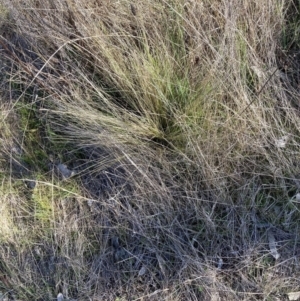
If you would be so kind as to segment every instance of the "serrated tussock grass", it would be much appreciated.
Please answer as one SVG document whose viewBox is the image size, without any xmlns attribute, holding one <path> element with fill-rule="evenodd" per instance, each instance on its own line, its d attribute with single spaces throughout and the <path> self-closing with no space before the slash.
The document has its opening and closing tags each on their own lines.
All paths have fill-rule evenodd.
<svg viewBox="0 0 300 301">
<path fill-rule="evenodd" d="M 297 14 L 288 1 L 161 1 L 32 1 L 0 0 L 0 8 L 5 7 L 5 16 L 1 18 L 0 48 L 3 55 L 0 64 L 2 71 L 0 128 L 2 187 L 0 207 L 4 222 L 1 226 L 0 291 L 17 300 L 54 300 L 59 292 L 67 298 L 98 300 L 264 300 L 282 298 L 299 286 L 297 266 L 299 213 L 297 193 L 299 188 L 299 115 L 296 64 L 289 52 L 295 50 Z M 72 170 L 71 177 L 61 175 L 60 165 Z"/>
</svg>

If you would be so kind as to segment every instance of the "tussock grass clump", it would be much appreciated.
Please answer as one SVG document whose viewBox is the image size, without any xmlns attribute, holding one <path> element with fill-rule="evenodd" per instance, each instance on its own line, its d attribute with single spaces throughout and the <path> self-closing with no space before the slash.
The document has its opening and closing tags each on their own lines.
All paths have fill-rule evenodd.
<svg viewBox="0 0 300 301">
<path fill-rule="evenodd" d="M 32 300 L 52 300 L 60 292 L 68 298 L 99 300 L 262 300 L 281 298 L 299 286 L 297 267 L 298 232 L 299 114 L 296 104 L 299 94 L 294 88 L 296 75 L 284 69 L 284 61 L 289 59 L 282 44 L 283 28 L 293 36 L 291 24 L 286 25 L 285 19 L 290 10 L 287 1 L 199 1 L 71 1 L 1 1 L 8 13 L 2 20 L 0 41 L 3 76 L 0 127 L 8 130 L 1 132 L 3 181 L 3 193 L 0 208 L 6 222 L 0 230 L 3 246 L 0 255 L 0 289 L 13 299 Z"/>
</svg>

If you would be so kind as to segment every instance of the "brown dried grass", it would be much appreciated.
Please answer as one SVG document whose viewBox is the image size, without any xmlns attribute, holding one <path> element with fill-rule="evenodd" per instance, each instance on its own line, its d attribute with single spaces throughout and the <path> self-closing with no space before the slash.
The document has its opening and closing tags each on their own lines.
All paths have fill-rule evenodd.
<svg viewBox="0 0 300 301">
<path fill-rule="evenodd" d="M 279 59 L 282 31 L 288 6 L 286 1 L 186 1 L 78 1 L 72 0 L 46 1 L 1 1 L 11 14 L 3 21 L 1 40 L 3 83 L 2 103 L 10 106 L 8 110 L 0 110 L 3 115 L 1 127 L 12 128 L 12 116 L 20 116 L 18 128 L 1 134 L 3 178 L 0 207 L 4 222 L 0 229 L 0 290 L 19 300 L 52 300 L 59 293 L 80 300 L 272 300 L 286 298 L 286 293 L 299 288 L 298 265 L 299 245 L 297 237 L 299 213 L 297 197 L 299 168 L 298 160 L 299 133 L 298 110 L 295 104 L 300 94 L 293 88 L 295 78 L 284 72 Z M 62 180 L 54 169 L 58 161 L 77 171 L 74 178 Z M 270 252 L 270 230 L 275 239 L 280 258 L 275 261 Z M 28 178 L 34 178 L 38 184 L 32 192 L 20 185 Z M 18 145 L 21 154 L 12 154 L 13 145 Z M 279 140 L 286 136 L 287 143 Z"/>
</svg>

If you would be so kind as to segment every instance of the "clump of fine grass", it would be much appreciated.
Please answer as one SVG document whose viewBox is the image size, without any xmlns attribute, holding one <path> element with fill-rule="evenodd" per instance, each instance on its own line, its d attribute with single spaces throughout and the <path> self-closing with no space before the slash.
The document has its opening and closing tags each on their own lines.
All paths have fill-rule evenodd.
<svg viewBox="0 0 300 301">
<path fill-rule="evenodd" d="M 286 2 L 245 3 L 235 0 L 225 3 L 217 1 L 145 1 L 136 3 L 88 1 L 84 2 L 62 1 L 25 2 L 10 1 L 10 30 L 2 33 L 3 62 L 10 84 L 5 89 L 17 88 L 7 100 L 11 113 L 20 115 L 19 132 L 15 136 L 22 146 L 29 174 L 23 173 L 11 182 L 25 180 L 33 171 L 40 185 L 22 195 L 19 189 L 5 193 L 3 204 L 8 227 L 2 229 L 5 245 L 19 255 L 17 261 L 4 250 L 1 262 L 8 261 L 1 271 L 10 282 L 2 287 L 25 299 L 52 299 L 60 292 L 71 297 L 113 300 L 119 299 L 180 300 L 254 300 L 254 294 L 263 300 L 283 295 L 299 286 L 294 273 L 282 266 L 286 261 L 293 270 L 297 264 L 294 260 L 298 243 L 296 233 L 299 214 L 295 197 L 297 190 L 299 131 L 298 113 L 294 103 L 299 94 L 287 92 L 291 78 L 284 76 L 278 57 L 286 9 Z M 31 239 L 22 236 L 28 252 L 20 245 L 19 239 L 7 230 L 10 226 L 18 230 L 23 222 L 13 216 L 22 216 L 23 205 L 16 206 L 18 214 L 11 212 L 11 197 L 17 198 L 21 204 L 33 204 L 31 218 L 23 225 L 24 233 L 31 233 Z M 60 179 L 50 168 L 59 161 L 76 171 L 74 179 Z M 77 191 L 67 196 L 52 192 L 69 181 L 75 185 L 62 191 Z M 11 148 L 7 145 L 3 158 L 11 153 Z M 9 127 L 8 113 L 2 123 Z M 274 259 L 274 241 L 279 258 Z M 21 276 L 26 271 L 29 281 Z"/>
</svg>

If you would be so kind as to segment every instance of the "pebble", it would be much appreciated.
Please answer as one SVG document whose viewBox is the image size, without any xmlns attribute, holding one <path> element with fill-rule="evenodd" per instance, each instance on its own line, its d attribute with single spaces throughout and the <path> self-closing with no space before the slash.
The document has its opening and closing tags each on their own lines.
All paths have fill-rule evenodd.
<svg viewBox="0 0 300 301">
<path fill-rule="evenodd" d="M 75 174 L 75 172 L 69 169 L 68 168 L 65 164 L 58 164 L 57 167 L 64 179 L 65 179 L 69 178 Z"/>
</svg>

